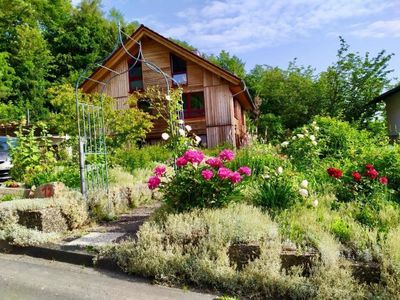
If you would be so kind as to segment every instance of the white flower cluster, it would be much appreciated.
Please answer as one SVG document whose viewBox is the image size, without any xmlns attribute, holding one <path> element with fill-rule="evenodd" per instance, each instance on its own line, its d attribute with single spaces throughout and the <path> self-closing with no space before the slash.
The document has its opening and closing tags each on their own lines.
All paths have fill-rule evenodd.
<svg viewBox="0 0 400 300">
<path fill-rule="evenodd" d="M 184 130 L 183 128 L 179 128 L 178 131 L 179 135 L 183 137 L 186 137 L 187 135 L 186 130 L 188 133 L 192 131 L 192 127 L 189 125 L 185 125 Z M 167 133 L 165 132 L 161 134 L 162 139 L 166 141 L 170 138 L 170 135 Z M 197 145 L 199 145 L 201 141 L 201 138 L 198 136 L 194 134 L 193 137 L 196 144 Z M 181 125 L 185 124 L 184 123 L 184 121 L 182 120 L 178 120 L 178 124 Z"/>
<path fill-rule="evenodd" d="M 304 197 L 308 197 L 309 196 L 308 187 L 308 182 L 307 180 L 303 180 L 300 185 L 299 194 Z"/>
<path fill-rule="evenodd" d="M 295 135 L 293 135 L 291 139 L 294 141 L 295 140 L 300 139 L 307 138 L 311 141 L 312 145 L 317 146 L 318 144 L 316 140 L 316 136 L 314 134 L 310 134 L 308 129 L 307 128 L 303 128 L 303 133 L 299 133 Z M 312 129 L 315 131 L 319 131 L 319 127 L 318 127 L 316 122 L 314 121 L 311 125 Z M 284 148 L 288 147 L 290 143 L 289 141 L 285 141 L 281 143 L 281 147 Z"/>
</svg>

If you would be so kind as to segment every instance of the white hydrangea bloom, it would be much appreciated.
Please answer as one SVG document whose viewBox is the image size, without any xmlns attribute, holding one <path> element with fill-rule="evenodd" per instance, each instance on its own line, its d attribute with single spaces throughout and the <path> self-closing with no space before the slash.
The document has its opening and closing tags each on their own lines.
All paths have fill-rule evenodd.
<svg viewBox="0 0 400 300">
<path fill-rule="evenodd" d="M 190 132 L 192 129 L 193 128 L 189 125 L 186 125 L 185 127 L 188 132 Z"/>
<path fill-rule="evenodd" d="M 298 137 L 294 136 L 293 135 L 292 140 L 296 140 L 297 138 Z"/>
<path fill-rule="evenodd" d="M 180 119 L 179 121 L 178 119 L 178 124 L 180 125 L 184 124 L 184 120 Z"/>
<path fill-rule="evenodd" d="M 161 137 L 162 137 L 163 140 L 168 140 L 170 136 L 169 135 L 168 133 L 162 133 Z"/>
<path fill-rule="evenodd" d="M 299 189 L 299 194 L 304 197 L 308 197 L 309 193 L 308 195 L 308 191 L 309 190 L 305 189 L 301 188 L 303 189 Z"/>
<path fill-rule="evenodd" d="M 307 180 L 303 180 L 300 185 L 301 188 L 306 189 L 308 188 L 308 184 L 309 184 Z"/>
<path fill-rule="evenodd" d="M 278 167 L 276 171 L 278 174 L 282 174 L 283 173 L 283 169 L 280 165 L 280 167 Z"/>
<path fill-rule="evenodd" d="M 305 136 L 302 134 L 297 134 L 298 139 L 299 138 L 303 138 Z"/>
<path fill-rule="evenodd" d="M 312 141 L 312 143 L 315 147 L 318 143 L 316 141 Z"/>
<path fill-rule="evenodd" d="M 313 207 L 317 207 L 319 202 L 318 201 L 317 199 L 313 201 L 312 204 Z"/>
<path fill-rule="evenodd" d="M 316 137 L 314 135 L 310 135 L 309 137 L 311 141 L 315 141 L 316 139 Z"/>
</svg>

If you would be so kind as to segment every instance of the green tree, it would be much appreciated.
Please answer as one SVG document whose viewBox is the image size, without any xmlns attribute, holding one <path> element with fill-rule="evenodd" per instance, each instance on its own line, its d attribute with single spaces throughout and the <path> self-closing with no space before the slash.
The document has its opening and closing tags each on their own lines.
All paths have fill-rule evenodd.
<svg viewBox="0 0 400 300">
<path fill-rule="evenodd" d="M 230 72 L 243 79 L 245 78 L 246 74 L 245 67 L 245 63 L 238 57 L 234 55 L 232 57 L 227 51 L 223 50 L 217 56 L 213 55 L 206 57 L 209 60 L 213 63 Z"/>
<path fill-rule="evenodd" d="M 348 121 L 359 121 L 364 122 L 369 120 L 379 109 L 376 105 L 368 105 L 370 101 L 380 94 L 384 88 L 391 82 L 388 76 L 393 70 L 388 70 L 388 64 L 391 58 L 395 54 L 386 54 L 385 50 L 380 51 L 377 56 L 371 57 L 368 52 L 361 56 L 358 52 L 354 53 L 349 51 L 349 46 L 344 39 L 340 36 L 340 46 L 337 55 L 338 60 L 321 75 L 321 80 L 325 86 L 329 110 L 329 114 L 333 116 L 343 114 L 343 118 Z"/>
</svg>

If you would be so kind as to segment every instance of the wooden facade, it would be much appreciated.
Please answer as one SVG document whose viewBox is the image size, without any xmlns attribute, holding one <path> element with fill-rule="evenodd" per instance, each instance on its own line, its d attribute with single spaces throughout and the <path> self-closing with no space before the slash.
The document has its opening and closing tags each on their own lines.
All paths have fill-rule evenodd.
<svg viewBox="0 0 400 300">
<path fill-rule="evenodd" d="M 141 42 L 143 55 L 147 61 L 152 62 L 168 74 L 172 75 L 171 62 L 171 55 L 175 55 L 186 62 L 186 70 L 187 84 L 182 85 L 184 95 L 202 95 L 204 103 L 204 113 L 200 115 L 185 115 L 185 124 L 191 125 L 193 132 L 201 137 L 208 147 L 214 147 L 224 143 L 230 143 L 236 146 L 241 146 L 246 133 L 245 110 L 255 109 L 252 100 L 238 77 L 220 68 L 194 53 L 183 48 L 146 27 L 142 26 L 132 34 L 132 38 Z M 122 74 L 111 79 L 105 90 L 106 94 L 115 98 L 116 102 L 115 109 L 129 109 L 126 101 L 129 94 L 129 77 L 128 73 L 129 57 L 122 49 L 118 49 L 106 62 L 105 66 Z M 144 89 L 150 86 L 165 86 L 164 80 L 162 76 L 143 65 L 141 71 L 142 84 Z M 92 79 L 105 82 L 116 75 L 104 68 L 99 68 L 91 75 Z M 149 140 L 159 140 L 167 125 L 160 121 L 156 121 L 153 129 L 148 136 Z M 100 92 L 103 86 L 87 79 L 81 86 L 82 90 L 87 93 Z M 125 46 L 134 50 L 135 46 L 129 39 Z"/>
</svg>

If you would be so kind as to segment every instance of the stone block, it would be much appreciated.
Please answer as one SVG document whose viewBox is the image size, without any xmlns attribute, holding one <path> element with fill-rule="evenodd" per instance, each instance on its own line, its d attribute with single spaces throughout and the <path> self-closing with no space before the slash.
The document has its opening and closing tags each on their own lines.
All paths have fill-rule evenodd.
<svg viewBox="0 0 400 300">
<path fill-rule="evenodd" d="M 50 183 L 44 184 L 36 188 L 33 193 L 33 198 L 49 198 L 53 197 L 58 196 L 65 190 L 65 186 L 63 183 L 53 182 L 55 183 Z"/>
<path fill-rule="evenodd" d="M 236 266 L 238 270 L 242 270 L 248 263 L 260 257 L 261 251 L 260 246 L 256 244 L 236 243 L 229 245 L 228 254 L 229 258 L 232 265 L 236 265 Z"/>
<path fill-rule="evenodd" d="M 35 229 L 45 232 L 60 232 L 68 230 L 68 226 L 66 220 L 62 215 L 59 208 L 44 208 L 46 209 L 35 210 L 31 210 L 17 211 L 19 224 L 28 228 Z"/>
</svg>

